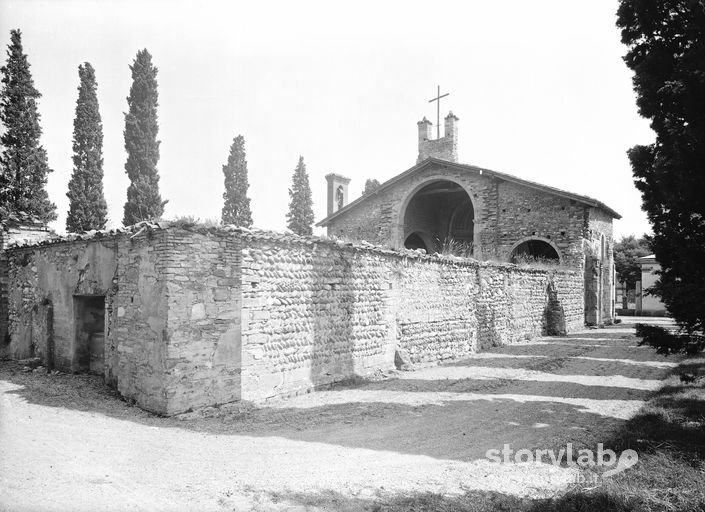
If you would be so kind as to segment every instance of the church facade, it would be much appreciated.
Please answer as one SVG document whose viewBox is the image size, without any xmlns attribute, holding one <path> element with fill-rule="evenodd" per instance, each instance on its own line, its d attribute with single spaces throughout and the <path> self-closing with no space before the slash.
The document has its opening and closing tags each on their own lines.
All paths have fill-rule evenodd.
<svg viewBox="0 0 705 512">
<path fill-rule="evenodd" d="M 423 249 L 428 253 L 452 252 L 483 261 L 556 263 L 564 267 L 583 270 L 585 277 L 585 320 L 588 326 L 611 322 L 614 317 L 614 300 L 613 221 L 622 217 L 599 200 L 479 167 L 457 162 L 458 118 L 450 113 L 445 119 L 445 136 L 432 140 L 432 124 L 425 118 L 418 123 L 418 156 L 416 165 L 380 185 L 376 190 L 348 203 L 347 199 L 349 179 L 336 174 L 328 174 L 328 216 L 317 225 L 326 227 L 329 236 L 398 248 Z"/>
</svg>

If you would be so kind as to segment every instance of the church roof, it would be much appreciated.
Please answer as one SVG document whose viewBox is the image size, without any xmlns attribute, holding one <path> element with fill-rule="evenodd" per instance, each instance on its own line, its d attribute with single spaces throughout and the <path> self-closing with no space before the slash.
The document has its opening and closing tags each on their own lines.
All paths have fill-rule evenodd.
<svg viewBox="0 0 705 512">
<path fill-rule="evenodd" d="M 330 215 L 316 224 L 318 226 L 325 226 L 332 220 L 355 208 L 377 193 L 391 187 L 397 183 L 431 165 L 435 164 L 456 170 L 486 175 L 558 196 L 576 201 L 583 204 L 601 209 L 617 220 L 623 217 L 605 204 L 595 199 L 516 177 L 511 175 L 479 167 L 473 165 L 461 164 L 431 157 L 383 183 L 372 193 L 361 196 L 344 207 Z"/>
</svg>

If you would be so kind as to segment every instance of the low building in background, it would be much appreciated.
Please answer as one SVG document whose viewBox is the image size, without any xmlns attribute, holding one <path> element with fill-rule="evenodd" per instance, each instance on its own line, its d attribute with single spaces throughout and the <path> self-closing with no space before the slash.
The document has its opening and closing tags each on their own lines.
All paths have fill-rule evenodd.
<svg viewBox="0 0 705 512">
<path fill-rule="evenodd" d="M 658 278 L 657 272 L 662 268 L 656 259 L 655 255 L 651 254 L 637 259 L 637 263 L 641 266 L 641 281 L 636 282 L 636 314 L 647 316 L 667 316 L 666 308 L 658 296 L 652 295 L 647 293 L 648 289 L 652 287 Z"/>
</svg>

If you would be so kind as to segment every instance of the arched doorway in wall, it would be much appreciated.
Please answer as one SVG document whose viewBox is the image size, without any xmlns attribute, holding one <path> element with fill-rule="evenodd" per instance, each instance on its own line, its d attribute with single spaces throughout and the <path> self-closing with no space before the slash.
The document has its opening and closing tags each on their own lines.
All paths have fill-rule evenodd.
<svg viewBox="0 0 705 512">
<path fill-rule="evenodd" d="M 542 262 L 560 264 L 560 255 L 554 246 L 545 240 L 535 238 L 523 241 L 515 246 L 510 255 L 510 262 L 514 263 L 529 262 Z"/>
<path fill-rule="evenodd" d="M 463 187 L 452 181 L 440 179 L 428 183 L 415 192 L 408 202 L 403 213 L 404 245 L 408 248 L 420 248 L 412 246 L 422 241 L 428 253 L 439 252 L 453 252 L 468 256 L 472 254 L 474 235 L 474 209 L 473 204 L 468 194 Z"/>
</svg>

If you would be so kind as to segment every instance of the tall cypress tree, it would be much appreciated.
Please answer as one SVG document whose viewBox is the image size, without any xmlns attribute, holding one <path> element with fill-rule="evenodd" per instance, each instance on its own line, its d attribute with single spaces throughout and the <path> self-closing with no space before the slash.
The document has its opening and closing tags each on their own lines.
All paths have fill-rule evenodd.
<svg viewBox="0 0 705 512">
<path fill-rule="evenodd" d="M 301 155 L 299 161 L 292 178 L 292 185 L 289 191 L 290 200 L 289 207 L 289 211 L 287 214 L 288 228 L 295 233 L 301 235 L 311 235 L 314 216 L 312 206 L 312 196 L 309 184 L 309 180 L 304 161 Z"/>
<path fill-rule="evenodd" d="M 68 186 L 69 188 L 67 195 L 70 201 L 66 225 L 67 231 L 78 233 L 105 228 L 107 207 L 103 192 L 103 159 L 102 155 L 103 133 L 96 91 L 97 87 L 94 70 L 89 62 L 78 67 L 80 81 L 73 135 L 73 174 Z"/>
<path fill-rule="evenodd" d="M 5 130 L 0 139 L 0 145 L 4 149 L 0 155 L 0 216 L 22 212 L 45 222 L 56 220 L 56 207 L 49 199 L 45 188 L 48 175 L 52 171 L 48 165 L 46 152 L 39 142 L 42 131 L 40 125 L 40 116 L 37 109 L 37 100 L 42 96 L 35 87 L 26 55 L 23 51 L 20 30 L 11 30 L 11 41 L 7 51 L 7 64 L 0 69 L 2 76 L 2 88 L 0 92 L 0 120 L 4 125 Z"/>
<path fill-rule="evenodd" d="M 224 203 L 222 210 L 222 223 L 227 224 L 234 224 L 249 228 L 252 224 L 252 219 L 250 207 L 250 200 L 247 195 L 249 186 L 247 165 L 243 135 L 238 135 L 233 141 L 231 146 L 227 164 L 222 167 L 224 175 L 225 191 L 223 195 Z"/>
<path fill-rule="evenodd" d="M 127 201 L 124 207 L 124 225 L 130 225 L 145 220 L 159 218 L 163 213 L 166 201 L 162 201 L 159 191 L 159 176 L 156 166 L 159 159 L 158 122 L 157 112 L 158 98 L 156 74 L 158 70 L 152 63 L 152 58 L 149 52 L 145 49 L 138 52 L 131 69 L 133 81 L 128 99 L 129 112 L 125 114 L 125 146 L 128 156 L 125 166 L 126 172 L 131 182 L 127 191 Z"/>
</svg>

